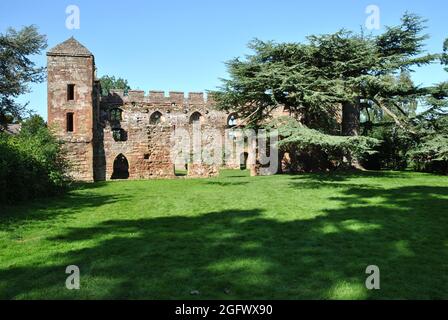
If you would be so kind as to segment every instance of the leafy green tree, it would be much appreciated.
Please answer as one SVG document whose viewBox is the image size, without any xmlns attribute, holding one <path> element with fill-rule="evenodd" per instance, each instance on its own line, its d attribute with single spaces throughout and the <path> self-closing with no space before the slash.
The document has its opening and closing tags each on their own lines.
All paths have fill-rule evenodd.
<svg viewBox="0 0 448 320">
<path fill-rule="evenodd" d="M 131 89 L 128 83 L 128 81 L 122 78 L 115 78 L 115 76 L 111 76 L 105 75 L 99 79 L 100 81 L 102 91 L 102 95 L 104 96 L 108 95 L 111 91 L 113 89 L 120 89 L 124 90 L 125 94 Z"/>
<path fill-rule="evenodd" d="M 399 26 L 388 27 L 386 32 L 376 37 L 353 34 L 349 32 L 339 32 L 333 35 L 311 36 L 311 46 L 315 47 L 317 64 L 323 72 L 322 79 L 328 78 L 328 86 L 339 86 L 339 90 L 342 94 L 342 135 L 359 135 L 360 113 L 362 108 L 379 108 L 392 119 L 399 126 L 405 129 L 408 115 L 402 108 L 402 102 L 411 101 L 425 93 L 413 85 L 412 81 L 406 81 L 407 75 L 413 67 L 428 64 L 437 59 L 438 55 L 434 54 L 425 54 L 423 50 L 424 41 L 428 36 L 423 34 L 425 20 L 415 15 L 406 13 L 403 17 Z M 401 72 L 401 78 L 397 81 L 395 75 Z"/>
<path fill-rule="evenodd" d="M 300 118 L 303 123 L 310 127 L 324 127 L 330 130 L 332 123 L 325 123 L 334 118 L 337 109 L 335 105 L 338 101 L 337 92 L 324 92 L 318 90 L 320 86 L 324 84 L 317 74 L 321 71 L 312 64 L 312 49 L 307 45 L 296 43 L 287 43 L 279 44 L 272 42 L 265 42 L 258 40 L 254 40 L 248 46 L 255 52 L 244 60 L 237 58 L 227 62 L 230 79 L 225 79 L 220 91 L 214 93 L 219 107 L 223 109 L 231 109 L 237 112 L 239 116 L 246 120 L 245 123 L 254 126 L 258 126 L 271 116 L 273 111 L 280 106 L 284 106 L 293 114 Z"/>
<path fill-rule="evenodd" d="M 22 122 L 22 129 L 18 135 L 9 135 L 5 133 L 0 133 L 0 203 L 12 203 L 18 201 L 54 195 L 65 191 L 70 181 L 66 175 L 67 169 L 67 163 L 64 159 L 60 144 L 50 131 L 46 126 L 44 120 L 39 116 L 35 115 Z"/>
<path fill-rule="evenodd" d="M 29 83 L 41 83 L 45 78 L 45 67 L 37 67 L 31 59 L 31 56 L 39 54 L 45 49 L 47 45 L 45 36 L 40 34 L 35 26 L 27 26 L 18 31 L 10 27 L 4 34 L 0 34 L 0 130 L 4 129 L 7 124 L 12 119 L 20 119 L 23 115 L 26 109 L 26 105 L 18 104 L 15 100 L 20 95 L 29 92 Z"/>
<path fill-rule="evenodd" d="M 447 71 L 448 73 L 448 37 L 444 42 L 443 48 L 443 52 L 441 61 L 445 66 L 445 71 Z"/>
<path fill-rule="evenodd" d="M 398 26 L 390 27 L 382 34 L 378 36 L 359 34 L 344 30 L 329 35 L 309 36 L 307 43 L 281 43 L 254 41 L 248 45 L 254 51 L 244 59 L 236 58 L 227 63 L 230 79 L 223 79 L 223 85 L 215 95 L 219 108 L 233 110 L 243 118 L 243 123 L 258 126 L 269 119 L 276 108 L 283 107 L 287 109 L 309 129 L 315 129 L 326 134 L 352 136 L 360 135 L 360 116 L 362 110 L 381 110 L 376 113 L 389 118 L 402 130 L 413 131 L 408 119 L 416 107 L 416 100 L 428 93 L 412 84 L 409 75 L 413 67 L 430 63 L 439 57 L 435 54 L 427 54 L 423 51 L 424 41 L 428 37 L 423 33 L 425 21 L 416 15 L 406 13 Z M 342 109 L 342 122 L 340 126 L 336 121 Z"/>
<path fill-rule="evenodd" d="M 34 114 L 24 121 L 21 124 L 20 136 L 23 137 L 25 136 L 28 137 L 36 135 L 42 130 L 46 130 L 46 123 L 44 119 L 41 116 Z"/>
<path fill-rule="evenodd" d="M 273 110 L 280 106 L 284 106 L 297 113 L 303 123 L 312 128 L 324 128 L 331 131 L 338 105 L 342 106 L 342 135 L 355 135 L 359 134 L 360 110 L 368 105 L 380 108 L 400 126 L 404 126 L 397 112 L 406 115 L 396 100 L 406 98 L 410 99 L 423 94 L 410 82 L 393 82 L 393 77 L 397 72 L 410 71 L 412 67 L 430 63 L 436 59 L 437 55 L 423 54 L 423 42 L 428 36 L 420 34 L 424 28 L 424 20 L 414 15 L 405 13 L 401 25 L 387 28 L 385 34 L 375 37 L 343 30 L 330 35 L 308 36 L 308 44 L 263 42 L 258 40 L 251 42 L 249 46 L 255 52 L 244 60 L 237 58 L 227 62 L 230 79 L 223 80 L 223 85 L 215 95 L 219 106 L 224 109 L 233 109 L 251 123 L 257 124 L 269 117 Z M 393 105 L 396 110 L 392 110 L 388 105 Z"/>
<path fill-rule="evenodd" d="M 414 147 L 409 153 L 409 159 L 413 162 L 416 169 L 420 170 L 445 173 L 448 174 L 448 82 L 444 81 L 432 87 L 426 88 L 427 94 L 425 101 L 427 107 L 425 111 L 415 117 L 415 121 L 418 131 L 417 141 Z M 448 47 L 448 38 L 444 43 L 441 61 L 448 73 L 448 59 L 447 55 Z"/>
<path fill-rule="evenodd" d="M 448 174 L 448 115 L 441 115 L 435 119 L 423 122 L 420 128 L 420 135 L 418 143 L 409 151 L 409 157 L 417 170 L 437 172 Z"/>
</svg>

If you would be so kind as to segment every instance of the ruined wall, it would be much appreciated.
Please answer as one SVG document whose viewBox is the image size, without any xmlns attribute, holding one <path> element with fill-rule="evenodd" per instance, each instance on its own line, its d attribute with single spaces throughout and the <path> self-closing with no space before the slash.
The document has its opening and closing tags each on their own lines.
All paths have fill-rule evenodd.
<svg viewBox="0 0 448 320">
<path fill-rule="evenodd" d="M 70 173 L 75 180 L 88 181 L 107 180 L 117 178 L 141 179 L 154 178 L 170 178 L 175 176 L 175 168 L 184 169 L 188 168 L 188 177 L 207 177 L 217 175 L 219 166 L 223 164 L 223 148 L 229 113 L 216 111 L 212 99 L 204 97 L 204 93 L 189 93 L 186 97 L 183 92 L 171 92 L 167 95 L 160 91 L 150 91 L 147 96 L 143 91 L 134 90 L 126 94 L 119 90 L 115 90 L 108 96 L 102 98 L 100 84 L 95 75 L 95 66 L 93 53 L 72 37 L 52 48 L 47 54 L 48 88 L 48 123 L 57 136 L 64 145 L 65 154 L 71 164 Z M 182 158 L 187 160 L 187 166 L 179 160 L 176 164 L 172 156 L 174 142 L 171 135 L 180 132 L 192 142 L 196 131 L 201 133 L 199 144 L 203 153 L 193 158 L 194 148 L 187 150 Z M 239 168 L 238 154 L 235 161 L 226 164 L 231 167 Z M 155 114 L 159 115 L 156 122 L 152 120 Z M 208 162 L 203 157 L 207 155 L 211 156 Z M 121 113 L 116 117 L 117 109 Z"/>
<path fill-rule="evenodd" d="M 72 167 L 70 171 L 74 179 L 86 181 L 93 181 L 93 106 L 94 59 L 93 56 L 77 56 L 55 55 L 48 54 L 47 69 L 48 67 L 48 122 L 58 138 L 64 143 L 64 148 L 67 157 Z M 67 132 L 67 112 L 73 113 L 73 132 Z M 67 84 L 74 84 L 74 99 L 69 101 L 67 95 Z"/>
<path fill-rule="evenodd" d="M 227 120 L 228 114 L 213 109 L 213 103 L 211 99 L 206 100 L 202 93 L 189 93 L 187 97 L 181 92 L 170 92 L 168 96 L 159 91 L 150 91 L 149 95 L 145 95 L 143 91 L 130 91 L 126 96 L 121 90 L 114 90 L 110 96 L 102 97 L 95 153 L 97 159 L 104 159 L 97 162 L 95 169 L 95 176 L 100 180 L 113 178 L 114 170 L 114 162 L 118 155 L 124 155 L 128 161 L 129 169 L 129 179 L 142 179 L 159 177 L 170 178 L 175 176 L 175 165 L 171 155 L 173 144 L 171 137 L 174 131 L 182 129 L 191 136 L 193 132 L 192 116 L 199 113 L 201 131 L 205 133 L 209 129 L 219 129 L 222 136 Z M 205 163 L 188 164 L 188 175 L 192 177 L 205 177 L 218 175 L 218 166 Z M 205 134 L 202 140 L 202 148 L 206 149 L 216 142 L 213 137 L 209 137 Z M 111 113 L 118 109 L 122 111 L 120 121 L 113 121 Z M 115 141 L 114 132 L 119 130 L 125 135 L 123 141 Z M 154 123 L 152 117 L 156 112 L 161 114 L 159 123 Z"/>
</svg>

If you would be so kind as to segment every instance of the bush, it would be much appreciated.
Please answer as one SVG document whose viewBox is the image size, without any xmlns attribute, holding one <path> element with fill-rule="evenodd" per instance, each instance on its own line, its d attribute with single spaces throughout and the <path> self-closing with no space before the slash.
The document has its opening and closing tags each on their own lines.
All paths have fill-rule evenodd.
<svg viewBox="0 0 448 320">
<path fill-rule="evenodd" d="M 69 181 L 65 174 L 67 165 L 63 159 L 60 145 L 57 140 L 46 127 L 43 119 L 38 116 L 33 116 L 23 123 L 21 132 L 16 136 L 11 136 L 4 133 L 0 134 L 0 199 L 1 203 L 13 203 L 18 201 L 31 199 L 59 194 L 65 191 Z"/>
<path fill-rule="evenodd" d="M 419 171 L 432 172 L 444 174 L 448 174 L 448 134 L 436 134 L 424 138 L 422 142 L 419 144 L 409 153 L 415 170 Z"/>
<path fill-rule="evenodd" d="M 385 124 L 371 128 L 368 134 L 369 137 L 374 138 L 382 142 L 374 148 L 377 152 L 367 156 L 362 163 L 366 169 L 375 170 L 387 169 L 390 170 L 404 170 L 409 166 L 408 159 L 408 151 L 414 146 L 416 142 L 409 134 L 393 124 Z"/>
</svg>

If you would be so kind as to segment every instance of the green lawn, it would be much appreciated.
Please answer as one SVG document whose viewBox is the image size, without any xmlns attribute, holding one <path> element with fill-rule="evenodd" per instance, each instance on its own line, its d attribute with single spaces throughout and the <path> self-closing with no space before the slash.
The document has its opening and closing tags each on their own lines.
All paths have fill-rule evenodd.
<svg viewBox="0 0 448 320">
<path fill-rule="evenodd" d="M 119 181 L 86 185 L 64 197 L 11 208 L 0 208 L 0 299 L 88 298 L 173 299 L 344 299 L 389 298 L 448 299 L 448 177 L 406 172 L 377 172 L 295 175 L 285 175 L 251 178 L 243 171 L 224 171 L 220 178 L 140 181 Z M 79 266 L 81 273 L 81 290 L 65 289 L 65 267 L 73 264 Z M 378 265 L 381 271 L 381 289 L 370 291 L 364 288 L 367 265 Z M 200 295 L 190 295 L 196 289 Z"/>
</svg>

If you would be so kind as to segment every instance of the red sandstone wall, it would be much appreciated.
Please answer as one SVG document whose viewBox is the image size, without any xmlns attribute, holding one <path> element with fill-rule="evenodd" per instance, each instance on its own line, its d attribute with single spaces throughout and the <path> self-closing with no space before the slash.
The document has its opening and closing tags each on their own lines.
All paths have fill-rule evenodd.
<svg viewBox="0 0 448 320">
<path fill-rule="evenodd" d="M 104 161 L 103 166 L 95 169 L 99 171 L 105 171 L 105 179 L 111 179 L 113 172 L 113 164 L 116 157 L 122 153 L 129 162 L 129 179 L 142 179 L 158 177 L 170 178 L 175 176 L 174 172 L 175 166 L 171 157 L 172 146 L 171 135 L 174 129 L 184 129 L 191 134 L 193 129 L 189 119 L 194 112 L 198 112 L 202 115 L 201 122 L 202 129 L 217 128 L 223 130 L 226 124 L 227 114 L 213 109 L 212 101 L 206 101 L 202 93 L 190 93 L 186 99 L 182 92 L 172 92 L 166 97 L 163 92 L 152 91 L 149 96 L 145 96 L 143 91 L 130 91 L 128 97 L 118 90 L 109 97 L 104 97 L 101 106 L 103 117 L 101 138 L 99 154 L 103 154 Z M 199 164 L 189 166 L 189 176 L 196 177 L 206 177 L 218 174 L 218 165 Z M 119 124 L 109 121 L 110 110 L 118 107 L 122 110 L 122 119 Z M 114 141 L 112 127 L 119 127 L 127 133 L 127 141 Z M 161 122 L 156 125 L 150 123 L 151 115 L 157 111 L 162 114 Z M 203 147 L 205 148 L 215 142 L 207 137 L 203 141 Z"/>
<path fill-rule="evenodd" d="M 92 145 L 93 131 L 93 115 L 92 96 L 94 68 L 94 62 L 93 57 L 83 57 L 53 56 L 49 55 L 47 64 L 48 72 L 48 122 L 56 134 L 64 143 L 64 147 L 67 157 L 72 165 L 71 174 L 75 180 L 93 181 L 93 149 Z M 66 112 L 74 112 L 74 132 L 66 132 Z M 67 101 L 67 84 L 75 84 L 75 99 L 72 101 Z"/>
</svg>

